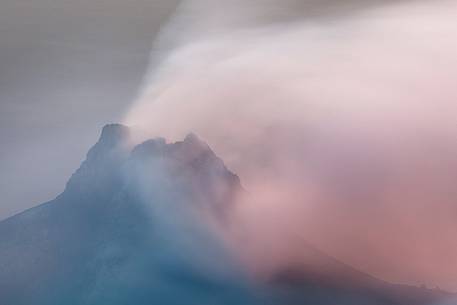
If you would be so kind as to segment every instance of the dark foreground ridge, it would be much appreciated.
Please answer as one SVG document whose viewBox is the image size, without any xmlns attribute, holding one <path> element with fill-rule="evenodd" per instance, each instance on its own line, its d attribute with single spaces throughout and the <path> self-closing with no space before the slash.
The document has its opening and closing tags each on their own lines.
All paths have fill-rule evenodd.
<svg viewBox="0 0 457 305">
<path fill-rule="evenodd" d="M 391 285 L 377 287 L 379 281 L 374 279 L 353 287 L 345 287 L 342 281 L 329 282 L 318 270 L 295 273 L 297 269 L 281 271 L 270 283 L 253 284 L 248 281 L 234 259 L 229 256 L 207 225 L 207 219 L 226 225 L 235 196 L 241 189 L 238 177 L 228 170 L 207 144 L 191 133 L 182 142 L 168 143 L 163 139 L 152 139 L 132 148 L 130 144 L 129 129 L 124 125 L 112 124 L 104 127 L 99 140 L 89 151 L 86 159 L 69 180 L 63 193 L 55 199 L 0 222 L 0 304 L 11 305 L 131 305 L 226 305 L 281 305 L 285 304 L 342 305 L 436 305 L 448 295 L 441 292 Z M 322 260 L 326 265 L 331 261 L 322 253 Z"/>
</svg>

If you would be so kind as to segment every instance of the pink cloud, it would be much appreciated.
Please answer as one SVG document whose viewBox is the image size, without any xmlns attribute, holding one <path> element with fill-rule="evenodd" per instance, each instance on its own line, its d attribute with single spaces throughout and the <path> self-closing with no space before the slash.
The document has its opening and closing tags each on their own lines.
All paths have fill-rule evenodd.
<svg viewBox="0 0 457 305">
<path fill-rule="evenodd" d="M 309 259 L 301 250 L 306 242 L 311 242 L 335 257 L 385 279 L 402 282 L 421 282 L 457 289 L 457 246 L 455 242 L 457 201 L 455 186 L 457 171 L 457 110 L 455 81 L 457 77 L 457 22 L 452 13 L 457 7 L 454 1 L 426 1 L 368 9 L 347 17 L 324 21 L 301 20 L 288 23 L 247 25 L 229 14 L 239 9 L 225 11 L 223 23 L 213 18 L 209 22 L 213 30 L 205 31 L 206 15 L 223 12 L 220 7 L 200 8 L 194 17 L 202 23 L 194 28 L 189 24 L 188 35 L 177 41 L 152 72 L 141 96 L 126 116 L 125 123 L 137 127 L 139 139 L 153 134 L 177 140 L 191 130 L 203 137 L 240 177 L 249 195 L 240 199 L 234 219 L 244 231 L 231 233 L 243 235 L 250 247 L 243 240 L 238 248 L 255 270 L 270 270 L 300 259 Z M 177 25 L 185 24 L 184 10 L 163 34 L 162 39 L 173 39 Z"/>
</svg>

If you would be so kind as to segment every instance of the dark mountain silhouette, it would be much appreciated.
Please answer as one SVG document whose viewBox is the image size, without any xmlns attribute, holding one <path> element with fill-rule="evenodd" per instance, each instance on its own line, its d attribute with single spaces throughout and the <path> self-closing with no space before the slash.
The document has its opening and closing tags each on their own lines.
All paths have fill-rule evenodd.
<svg viewBox="0 0 457 305">
<path fill-rule="evenodd" d="M 234 259 L 230 256 L 211 229 L 213 225 L 227 225 L 227 217 L 236 193 L 242 190 L 238 177 L 229 171 L 208 145 L 191 133 L 183 141 L 169 144 L 162 138 L 150 140 L 131 148 L 128 127 L 114 124 L 104 126 L 100 139 L 89 151 L 86 159 L 69 180 L 63 193 L 55 199 L 0 222 L 0 304 L 11 305 L 105 305 L 143 304 L 174 305 L 274 304 L 353 305 L 431 305 L 447 296 L 442 292 L 388 284 L 361 273 L 309 247 L 321 260 L 322 264 L 314 266 L 297 266 L 274 275 L 271 282 L 252 284 Z"/>
<path fill-rule="evenodd" d="M 439 289 L 430 289 L 406 285 L 392 284 L 378 279 L 370 275 L 357 270 L 350 266 L 320 251 L 311 245 L 307 245 L 306 252 L 312 263 L 291 266 L 276 273 L 271 279 L 271 284 L 279 289 L 284 294 L 295 300 L 294 304 L 364 304 L 427 305 L 443 305 L 451 299 L 452 295 Z"/>
<path fill-rule="evenodd" d="M 0 304 L 10 305 L 111 304 L 213 304 L 235 304 L 246 298 L 241 282 L 231 280 L 236 268 L 215 238 L 201 223 L 208 213 L 221 216 L 232 195 L 240 186 L 238 177 L 228 171 L 207 145 L 191 134 L 182 142 L 168 144 L 162 139 L 151 140 L 130 149 L 128 128 L 120 125 L 109 125 L 104 128 L 97 144 L 90 149 L 85 160 L 68 182 L 65 191 L 54 200 L 0 222 Z"/>
</svg>

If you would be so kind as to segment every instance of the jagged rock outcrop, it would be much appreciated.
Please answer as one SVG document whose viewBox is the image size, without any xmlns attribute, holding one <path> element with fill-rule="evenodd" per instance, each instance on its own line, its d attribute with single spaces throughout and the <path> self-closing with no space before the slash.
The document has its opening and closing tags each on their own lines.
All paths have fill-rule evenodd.
<svg viewBox="0 0 457 305">
<path fill-rule="evenodd" d="M 213 300 L 219 304 L 233 304 L 246 297 L 241 284 L 229 279 L 235 269 L 212 233 L 204 227 L 206 214 L 223 215 L 224 206 L 229 206 L 231 198 L 240 187 L 238 178 L 230 172 L 208 146 L 194 135 L 189 135 L 184 141 L 168 144 L 162 139 L 150 140 L 131 149 L 128 128 L 117 124 L 104 126 L 100 139 L 89 151 L 86 159 L 70 179 L 63 193 L 54 200 L 0 222 L 0 303 L 17 305 L 100 304 L 210 304 L 207 300 Z M 223 269 L 218 265 L 223 260 Z"/>
<path fill-rule="evenodd" d="M 320 258 L 321 265 L 304 268 L 298 266 L 272 276 L 272 282 L 254 284 L 247 280 L 242 270 L 221 244 L 211 228 L 215 224 L 225 226 L 236 195 L 242 189 L 238 177 L 227 169 L 206 143 L 191 133 L 182 142 L 168 143 L 162 138 L 152 139 L 132 148 L 127 127 L 117 124 L 104 126 L 100 139 L 89 151 L 86 159 L 69 180 L 63 193 L 53 200 L 0 222 L 0 304 L 13 305 L 126 305 L 130 304 L 141 305 L 262 305 L 303 304 L 326 305 L 436 305 L 435 301 L 443 299 L 448 295 L 441 292 L 388 284 L 358 272 L 310 247 L 310 251 Z M 333 276 L 336 269 L 341 277 Z"/>
</svg>

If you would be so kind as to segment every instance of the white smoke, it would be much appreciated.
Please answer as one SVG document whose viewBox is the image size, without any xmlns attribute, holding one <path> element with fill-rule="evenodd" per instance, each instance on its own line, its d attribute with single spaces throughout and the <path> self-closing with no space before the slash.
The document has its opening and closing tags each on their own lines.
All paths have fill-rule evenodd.
<svg viewBox="0 0 457 305">
<path fill-rule="evenodd" d="M 152 60 L 151 67 L 143 92 L 126 117 L 125 123 L 137 128 L 139 138 L 159 135 L 176 141 L 192 130 L 204 138 L 240 177 L 251 196 L 243 198 L 236 218 L 250 231 L 252 248 L 240 247 L 261 268 L 272 268 L 302 257 L 302 241 L 310 241 L 331 254 L 374 274 L 393 281 L 419 282 L 457 288 L 457 247 L 454 242 L 457 226 L 453 215 L 457 198 L 455 183 L 457 172 L 456 104 L 457 55 L 457 2 L 448 0 L 404 2 L 361 1 L 228 1 L 220 2 L 196 0 L 183 2 L 172 21 L 162 32 Z"/>
</svg>

